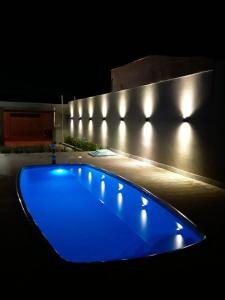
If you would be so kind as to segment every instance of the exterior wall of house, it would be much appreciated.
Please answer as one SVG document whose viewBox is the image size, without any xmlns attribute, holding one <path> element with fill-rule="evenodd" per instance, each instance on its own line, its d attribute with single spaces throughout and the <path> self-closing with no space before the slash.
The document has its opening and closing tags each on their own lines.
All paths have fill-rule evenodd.
<svg viewBox="0 0 225 300">
<path fill-rule="evenodd" d="M 111 70 L 112 91 L 116 91 L 133 88 L 138 86 L 170 79 L 206 70 L 213 69 L 214 62 L 210 59 L 202 57 L 180 57 L 162 56 L 154 55 L 152 56 L 148 56 Z"/>
</svg>

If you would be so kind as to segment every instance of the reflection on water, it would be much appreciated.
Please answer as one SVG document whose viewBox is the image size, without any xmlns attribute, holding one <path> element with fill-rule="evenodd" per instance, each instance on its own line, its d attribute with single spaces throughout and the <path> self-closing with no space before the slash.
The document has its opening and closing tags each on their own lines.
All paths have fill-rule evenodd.
<svg viewBox="0 0 225 300">
<path fill-rule="evenodd" d="M 82 170 L 81 168 L 78 168 L 78 173 L 80 177 Z"/>
<path fill-rule="evenodd" d="M 88 172 L 88 180 L 89 186 L 91 184 L 92 180 L 92 173 L 90 172 Z"/>
<path fill-rule="evenodd" d="M 123 201 L 123 197 L 121 192 L 120 191 L 117 195 L 117 197 L 118 209 L 121 210 L 122 208 Z"/>
<path fill-rule="evenodd" d="M 144 209 L 142 209 L 141 212 L 141 225 L 143 231 L 146 227 L 147 223 L 147 211 Z"/>
<path fill-rule="evenodd" d="M 142 206 L 143 208 L 147 206 L 149 202 L 146 198 L 142 196 L 141 198 L 142 202 Z"/>
<path fill-rule="evenodd" d="M 101 197 L 104 198 L 105 188 L 105 183 L 103 179 L 101 182 Z"/>
<path fill-rule="evenodd" d="M 70 102 L 69 107 L 70 113 L 70 117 L 73 118 L 74 116 L 74 111 L 73 102 Z"/>
<path fill-rule="evenodd" d="M 184 242 L 183 238 L 181 234 L 177 234 L 175 237 L 175 248 L 178 249 L 184 247 Z"/>
<path fill-rule="evenodd" d="M 119 191 L 123 189 L 123 184 L 119 183 L 118 185 L 118 189 Z"/>
</svg>

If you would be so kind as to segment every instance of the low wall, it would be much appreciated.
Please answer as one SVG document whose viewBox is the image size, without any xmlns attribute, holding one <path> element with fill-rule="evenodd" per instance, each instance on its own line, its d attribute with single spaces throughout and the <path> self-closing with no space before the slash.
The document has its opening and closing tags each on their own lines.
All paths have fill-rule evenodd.
<svg viewBox="0 0 225 300">
<path fill-rule="evenodd" d="M 218 116 L 216 107 L 222 99 L 215 100 L 213 91 L 215 84 L 214 72 L 210 70 L 161 82 L 88 98 L 76 100 L 69 102 L 71 118 L 68 123 L 70 135 L 76 137 L 83 137 L 109 148 L 114 148 L 127 153 L 145 158 L 202 176 L 225 182 L 225 173 L 224 146 L 225 126 Z"/>
</svg>

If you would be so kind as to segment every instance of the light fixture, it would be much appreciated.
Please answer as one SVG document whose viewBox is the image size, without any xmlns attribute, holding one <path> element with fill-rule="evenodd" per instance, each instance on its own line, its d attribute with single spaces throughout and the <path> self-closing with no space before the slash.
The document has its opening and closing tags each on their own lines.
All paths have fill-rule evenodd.
<svg viewBox="0 0 225 300">
<path fill-rule="evenodd" d="M 121 117 L 120 120 L 123 121 L 124 121 L 124 117 Z"/>
<path fill-rule="evenodd" d="M 150 122 L 150 117 L 146 117 L 145 120 L 146 122 Z"/>
<path fill-rule="evenodd" d="M 92 117 L 89 117 L 89 120 L 92 120 Z"/>
<path fill-rule="evenodd" d="M 183 122 L 189 122 L 190 121 L 190 117 L 185 117 L 187 118 L 183 118 Z"/>
<path fill-rule="evenodd" d="M 103 117 L 102 120 L 106 120 L 106 117 Z"/>
<path fill-rule="evenodd" d="M 82 117 L 79 117 L 79 120 L 82 120 Z"/>
</svg>

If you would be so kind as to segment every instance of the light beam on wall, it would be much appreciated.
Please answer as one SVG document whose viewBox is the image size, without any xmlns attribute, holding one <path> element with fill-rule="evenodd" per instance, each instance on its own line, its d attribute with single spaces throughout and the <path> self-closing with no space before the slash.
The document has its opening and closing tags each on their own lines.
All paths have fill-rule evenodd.
<svg viewBox="0 0 225 300">
<path fill-rule="evenodd" d="M 193 104 L 193 91 L 190 89 L 186 90 L 184 90 L 181 97 L 181 110 L 183 119 L 189 118 L 192 114 L 194 109 Z"/>
<path fill-rule="evenodd" d="M 108 110 L 108 106 L 107 95 L 102 95 L 101 100 L 101 107 L 102 117 L 105 118 L 107 117 Z"/>
<path fill-rule="evenodd" d="M 194 141 L 194 131 L 190 123 L 186 122 L 182 122 L 184 123 L 181 123 L 177 130 L 176 137 L 176 143 L 174 149 L 174 160 L 176 164 L 179 168 L 183 168 L 188 167 L 187 163 L 191 158 L 192 160 L 193 152 L 195 151 L 193 143 Z"/>
<path fill-rule="evenodd" d="M 183 151 L 188 151 L 188 148 L 186 148 L 190 145 L 192 138 L 192 129 L 191 125 L 187 122 L 184 122 L 179 126 L 178 131 L 178 142 L 180 149 L 181 147 Z"/>
<path fill-rule="evenodd" d="M 70 136 L 73 137 L 74 135 L 74 120 L 72 119 L 70 119 Z"/>
<path fill-rule="evenodd" d="M 143 124 L 142 131 L 142 143 L 146 149 L 147 147 L 149 150 L 152 144 L 153 131 L 153 127 L 151 123 L 150 122 L 146 122 Z"/>
<path fill-rule="evenodd" d="M 92 96 L 91 98 L 88 98 L 88 110 L 89 118 L 93 119 L 91 118 L 93 118 L 94 110 L 94 104 Z"/>
<path fill-rule="evenodd" d="M 90 171 L 88 174 L 88 180 L 89 186 L 91 184 L 92 180 L 92 173 Z"/>
<path fill-rule="evenodd" d="M 122 121 L 119 122 L 118 131 L 118 141 L 119 149 L 123 151 L 126 151 L 127 135 L 127 131 L 126 122 Z"/>
<path fill-rule="evenodd" d="M 78 106 L 78 110 L 79 118 L 82 118 L 83 111 L 82 106 L 82 101 L 79 101 Z"/>
<path fill-rule="evenodd" d="M 119 108 L 119 112 L 120 118 L 125 118 L 127 111 L 127 100 L 126 93 L 128 92 L 124 91 L 121 91 L 120 93 L 119 100 L 119 104 L 118 102 Z"/>
<path fill-rule="evenodd" d="M 74 108 L 72 100 L 69 105 L 70 117 L 71 118 L 75 117 L 74 116 Z"/>
<path fill-rule="evenodd" d="M 196 110 L 200 104 L 199 99 L 197 96 L 198 84 L 198 82 L 195 76 L 188 76 L 182 79 L 179 85 L 179 106 L 183 119 L 185 119 L 191 117 Z"/>
<path fill-rule="evenodd" d="M 150 118 L 152 115 L 154 110 L 155 102 L 154 88 L 151 84 L 151 86 L 146 86 L 144 89 L 142 101 L 143 110 L 145 117 L 146 118 Z"/>
<path fill-rule="evenodd" d="M 101 143 L 104 148 L 106 148 L 108 143 L 108 128 L 107 121 L 103 120 L 101 124 Z"/>
<path fill-rule="evenodd" d="M 82 120 L 79 120 L 78 125 L 78 134 L 81 138 L 82 137 L 83 131 L 83 124 Z"/>
<path fill-rule="evenodd" d="M 91 140 L 93 139 L 93 121 L 91 120 L 89 120 L 88 125 L 88 135 Z"/>
</svg>

